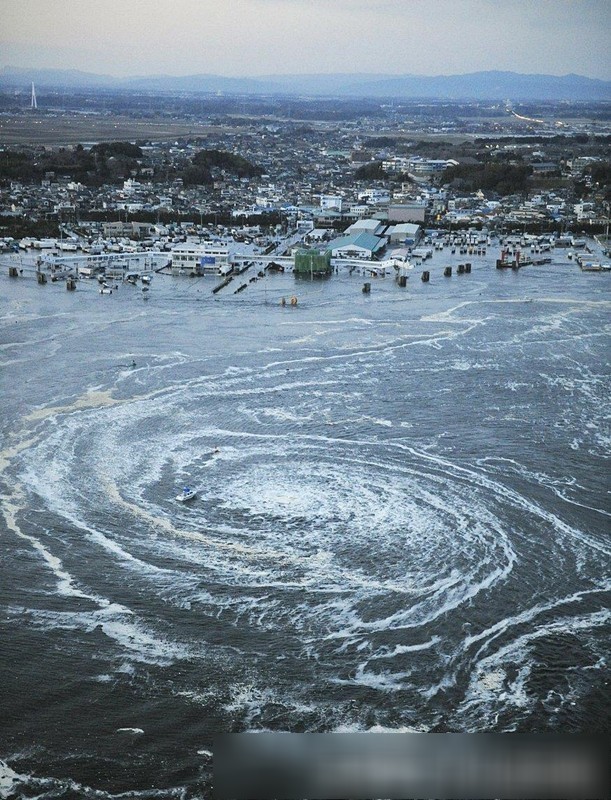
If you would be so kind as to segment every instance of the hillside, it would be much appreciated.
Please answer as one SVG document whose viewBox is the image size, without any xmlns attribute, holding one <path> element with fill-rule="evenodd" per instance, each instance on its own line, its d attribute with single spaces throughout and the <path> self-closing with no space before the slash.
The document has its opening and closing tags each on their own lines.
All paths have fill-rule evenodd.
<svg viewBox="0 0 611 800">
<path fill-rule="evenodd" d="M 611 82 L 572 74 L 563 76 L 493 71 L 439 76 L 371 74 L 269 75 L 254 77 L 231 77 L 208 74 L 181 76 L 162 75 L 121 78 L 72 70 L 34 70 L 5 67 L 0 71 L 0 89 L 25 92 L 33 81 L 38 88 L 66 90 L 73 89 L 91 89 L 136 92 L 180 92 L 238 94 L 301 95 L 320 96 L 421 98 L 449 100 L 524 100 L 611 101 Z"/>
</svg>

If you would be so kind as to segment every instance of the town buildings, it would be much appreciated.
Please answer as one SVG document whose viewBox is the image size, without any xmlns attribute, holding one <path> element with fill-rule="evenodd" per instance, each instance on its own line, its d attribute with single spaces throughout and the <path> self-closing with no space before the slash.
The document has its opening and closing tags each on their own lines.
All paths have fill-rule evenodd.
<svg viewBox="0 0 611 800">
<path fill-rule="evenodd" d="M 1 145 L 4 154 L 18 151 L 24 158 L 58 164 L 35 180 L 3 176 L 0 168 L 0 237 L 10 238 L 14 230 L 26 230 L 54 226 L 60 237 L 80 236 L 88 247 L 176 247 L 176 238 L 190 236 L 214 237 L 228 231 L 262 224 L 268 237 L 276 225 L 293 229 L 306 225 L 310 244 L 347 235 L 346 246 L 376 253 L 376 248 L 350 227 L 357 221 L 374 219 L 395 226 L 390 238 L 398 243 L 414 245 L 418 228 L 481 225 L 494 228 L 515 225 L 568 230 L 574 227 L 604 227 L 609 215 L 608 187 L 592 180 L 593 169 L 606 162 L 605 126 L 585 144 L 577 142 L 585 136 L 566 127 L 561 138 L 554 129 L 532 141 L 500 126 L 488 128 L 477 119 L 456 139 L 460 126 L 420 120 L 420 130 L 429 138 L 418 142 L 414 122 L 398 117 L 392 108 L 386 116 L 333 122 L 251 119 L 238 126 L 221 117 L 204 137 L 183 138 L 165 142 L 140 142 L 141 157 L 112 182 L 88 181 L 63 170 L 72 146 Z M 525 166 L 531 177 L 520 191 L 504 193 L 476 184 L 465 190 L 464 180 L 448 181 L 448 169 L 478 164 Z M 214 148 L 242 156 L 263 172 L 255 177 L 240 176 L 227 169 L 213 168 L 211 183 L 203 185 L 187 180 L 194 157 L 204 148 Z M 372 177 L 359 177 L 360 168 L 378 165 Z M 175 255 L 186 263 L 195 256 L 184 250 Z M 214 252 L 215 269 L 225 255 Z M 169 227 L 180 224 L 177 232 Z"/>
</svg>

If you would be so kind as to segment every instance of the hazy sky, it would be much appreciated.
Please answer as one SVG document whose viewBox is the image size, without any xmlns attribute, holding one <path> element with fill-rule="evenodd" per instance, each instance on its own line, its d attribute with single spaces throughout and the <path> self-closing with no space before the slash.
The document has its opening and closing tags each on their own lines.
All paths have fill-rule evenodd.
<svg viewBox="0 0 611 800">
<path fill-rule="evenodd" d="M 0 0 L 0 67 L 71 68 L 118 76 L 211 73 L 233 76 L 294 73 L 359 72 L 446 74 L 494 69 L 555 74 L 573 73 L 611 79 L 611 0 Z"/>
</svg>

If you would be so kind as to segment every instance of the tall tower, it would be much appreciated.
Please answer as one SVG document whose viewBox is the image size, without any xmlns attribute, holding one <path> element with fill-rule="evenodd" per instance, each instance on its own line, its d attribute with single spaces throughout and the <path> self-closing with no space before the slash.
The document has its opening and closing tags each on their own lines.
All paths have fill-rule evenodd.
<svg viewBox="0 0 611 800">
<path fill-rule="evenodd" d="M 31 109 L 37 109 L 37 102 L 34 84 L 32 81 L 31 98 Z"/>
</svg>

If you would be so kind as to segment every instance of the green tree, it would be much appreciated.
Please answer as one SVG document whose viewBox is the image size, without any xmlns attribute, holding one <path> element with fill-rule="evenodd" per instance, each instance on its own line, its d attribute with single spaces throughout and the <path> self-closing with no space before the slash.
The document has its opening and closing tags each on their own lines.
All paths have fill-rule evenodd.
<svg viewBox="0 0 611 800">
<path fill-rule="evenodd" d="M 381 161 L 374 161 L 361 166 L 355 171 L 354 176 L 355 180 L 382 180 L 388 178 L 387 173 L 383 170 Z"/>
</svg>

